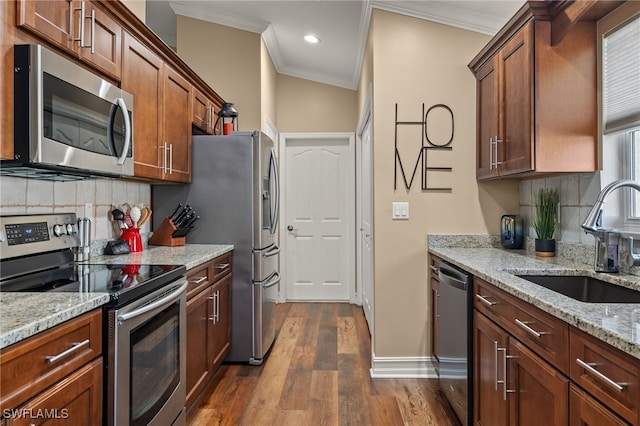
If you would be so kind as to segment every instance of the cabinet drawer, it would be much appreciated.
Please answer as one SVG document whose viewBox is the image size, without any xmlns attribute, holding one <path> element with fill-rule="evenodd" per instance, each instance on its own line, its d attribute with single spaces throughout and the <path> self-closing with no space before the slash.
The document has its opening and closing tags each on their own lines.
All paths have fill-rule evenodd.
<svg viewBox="0 0 640 426">
<path fill-rule="evenodd" d="M 572 384 L 570 387 L 570 417 L 570 426 L 598 425 L 617 426 L 624 426 L 628 424 L 617 417 L 617 416 L 590 396 Z"/>
<path fill-rule="evenodd" d="M 14 416 L 6 421 L 7 426 L 32 425 L 39 423 L 33 418 L 50 418 L 50 423 L 45 421 L 45 424 L 101 425 L 102 421 L 102 376 L 103 366 L 102 359 L 97 359 L 54 385 L 16 410 Z"/>
<path fill-rule="evenodd" d="M 190 298 L 204 289 L 212 282 L 212 262 L 210 261 L 191 269 L 188 271 L 186 277 L 188 282 L 187 293 L 187 298 Z"/>
<path fill-rule="evenodd" d="M 636 359 L 599 340 L 572 327 L 570 341 L 571 341 L 570 350 L 571 359 L 570 366 L 570 376 L 573 381 L 598 399 L 606 406 L 633 424 L 638 424 L 640 419 L 638 383 L 640 375 L 640 362 Z"/>
<path fill-rule="evenodd" d="M 222 277 L 231 272 L 232 268 L 232 252 L 228 252 L 218 257 L 213 260 L 214 264 L 213 277 L 214 282 L 218 280 Z"/>
<path fill-rule="evenodd" d="M 2 393 L 0 400 L 0 408 L 14 408 L 69 374 L 102 354 L 102 311 L 98 309 L 46 331 L 0 351 L 0 386 Z"/>
<path fill-rule="evenodd" d="M 566 323 L 491 285 L 477 278 L 474 278 L 474 307 L 503 327 L 546 360 L 565 374 L 569 375 L 569 358 L 566 349 L 569 344 L 569 329 Z"/>
</svg>

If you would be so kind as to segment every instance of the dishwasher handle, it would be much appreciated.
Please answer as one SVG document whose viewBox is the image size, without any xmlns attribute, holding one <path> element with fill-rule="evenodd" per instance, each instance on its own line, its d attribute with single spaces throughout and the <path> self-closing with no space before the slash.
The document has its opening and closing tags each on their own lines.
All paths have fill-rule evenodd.
<svg viewBox="0 0 640 426">
<path fill-rule="evenodd" d="M 462 290 L 467 290 L 468 284 L 468 278 L 469 276 L 452 267 L 452 266 L 446 263 L 442 263 L 439 268 L 438 275 L 440 282 Z"/>
</svg>

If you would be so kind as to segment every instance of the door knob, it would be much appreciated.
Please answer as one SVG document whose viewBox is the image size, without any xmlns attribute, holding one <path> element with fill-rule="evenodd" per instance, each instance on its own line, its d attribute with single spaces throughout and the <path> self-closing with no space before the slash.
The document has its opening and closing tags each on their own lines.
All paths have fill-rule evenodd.
<svg viewBox="0 0 640 426">
<path fill-rule="evenodd" d="M 294 230 L 293 226 L 289 225 L 288 227 L 287 225 L 287 229 L 288 231 L 292 231 Z"/>
</svg>

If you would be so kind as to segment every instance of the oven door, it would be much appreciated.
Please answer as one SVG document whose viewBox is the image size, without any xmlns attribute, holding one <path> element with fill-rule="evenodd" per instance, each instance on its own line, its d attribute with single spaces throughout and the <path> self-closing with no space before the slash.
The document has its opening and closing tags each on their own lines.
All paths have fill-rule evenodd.
<svg viewBox="0 0 640 426">
<path fill-rule="evenodd" d="M 121 308 L 109 311 L 108 386 L 107 416 L 109 425 L 156 425 L 179 424 L 184 421 L 184 410 L 186 398 L 186 281 L 180 280 L 166 286 Z"/>
</svg>

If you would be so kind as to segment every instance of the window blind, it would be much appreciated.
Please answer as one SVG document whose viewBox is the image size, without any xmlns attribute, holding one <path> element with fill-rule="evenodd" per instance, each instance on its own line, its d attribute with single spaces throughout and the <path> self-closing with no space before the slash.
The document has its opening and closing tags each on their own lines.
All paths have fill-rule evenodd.
<svg viewBox="0 0 640 426">
<path fill-rule="evenodd" d="M 605 134 L 621 131 L 640 125 L 640 16 L 603 38 L 603 100 L 604 130 Z"/>
</svg>

